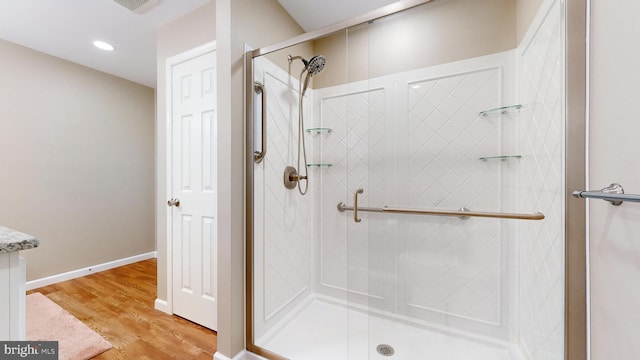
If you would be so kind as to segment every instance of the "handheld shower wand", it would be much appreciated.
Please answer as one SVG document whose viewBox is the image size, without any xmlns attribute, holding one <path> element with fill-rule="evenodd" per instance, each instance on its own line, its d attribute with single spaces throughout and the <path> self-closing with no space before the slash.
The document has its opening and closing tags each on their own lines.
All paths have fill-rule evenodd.
<svg viewBox="0 0 640 360">
<path fill-rule="evenodd" d="M 290 64 L 297 59 L 303 61 L 304 67 L 300 74 L 299 85 L 299 91 L 300 95 L 299 100 L 298 144 L 297 169 L 298 167 L 300 174 L 285 170 L 285 184 L 288 182 L 297 182 L 298 189 L 301 195 L 305 195 L 308 190 L 308 175 L 307 166 L 306 147 L 304 133 L 303 98 L 309 84 L 310 78 L 316 75 L 322 71 L 326 63 L 325 57 L 321 55 L 317 55 L 307 60 L 300 56 L 294 56 L 288 55 L 288 60 Z M 303 165 L 304 169 L 304 175 L 302 175 L 302 169 L 300 165 L 301 153 L 304 161 Z M 304 190 L 302 189 L 301 180 L 305 180 Z M 303 83 L 302 77 L 306 71 L 306 76 Z"/>
</svg>

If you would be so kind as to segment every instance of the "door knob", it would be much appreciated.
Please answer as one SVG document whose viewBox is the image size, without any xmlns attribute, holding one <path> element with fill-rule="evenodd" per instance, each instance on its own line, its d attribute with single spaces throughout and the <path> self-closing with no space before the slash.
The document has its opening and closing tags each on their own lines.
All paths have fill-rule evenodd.
<svg viewBox="0 0 640 360">
<path fill-rule="evenodd" d="M 180 200 L 176 198 L 172 199 L 167 201 L 167 205 L 171 207 L 172 206 L 179 207 L 180 205 Z"/>
</svg>

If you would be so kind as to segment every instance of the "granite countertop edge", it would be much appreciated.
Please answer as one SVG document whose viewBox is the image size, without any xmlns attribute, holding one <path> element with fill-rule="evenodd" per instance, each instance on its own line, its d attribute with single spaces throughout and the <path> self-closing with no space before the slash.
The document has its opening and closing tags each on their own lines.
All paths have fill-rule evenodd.
<svg viewBox="0 0 640 360">
<path fill-rule="evenodd" d="M 17 251 L 31 249 L 39 247 L 39 240 L 32 236 L 0 225 L 0 253 L 8 253 Z"/>
</svg>

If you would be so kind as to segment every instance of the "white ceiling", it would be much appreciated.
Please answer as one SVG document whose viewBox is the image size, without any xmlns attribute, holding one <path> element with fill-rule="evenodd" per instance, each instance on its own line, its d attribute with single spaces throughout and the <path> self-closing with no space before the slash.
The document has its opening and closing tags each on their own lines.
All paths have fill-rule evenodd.
<svg viewBox="0 0 640 360">
<path fill-rule="evenodd" d="M 156 84 L 156 32 L 157 28 L 207 3 L 212 0 L 161 0 L 158 5 L 141 14 L 134 13 L 111 0 L 0 0 L 0 38 L 18 44 L 154 88 Z M 278 0 L 282 5 L 307 32 L 391 3 L 396 0 Z M 92 46 L 93 40 L 104 40 L 116 46 L 116 51 L 107 53 Z"/>
<path fill-rule="evenodd" d="M 156 6 L 141 14 L 134 13 L 111 0 L 0 0 L 0 38 L 15 43 L 151 87 L 156 87 L 156 29 L 161 26 L 209 2 L 211 0 L 163 0 Z M 95 48 L 91 42 L 97 39 L 107 41 L 116 47 L 116 51 L 108 53 Z"/>
</svg>

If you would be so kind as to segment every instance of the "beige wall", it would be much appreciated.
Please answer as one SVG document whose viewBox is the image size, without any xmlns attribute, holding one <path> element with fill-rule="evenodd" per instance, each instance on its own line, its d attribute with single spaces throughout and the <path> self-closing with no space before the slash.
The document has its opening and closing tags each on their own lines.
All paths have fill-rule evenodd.
<svg viewBox="0 0 640 360">
<path fill-rule="evenodd" d="M 210 3 L 158 29 L 157 36 L 157 102 L 156 138 L 156 243 L 158 254 L 158 289 L 157 298 L 163 300 L 167 299 L 167 215 L 166 148 L 166 59 L 196 47 L 216 40 L 216 17 L 215 2 Z"/>
<path fill-rule="evenodd" d="M 245 44 L 258 48 L 284 40 L 303 32 L 302 30 L 282 8 L 276 0 L 217 0 L 217 27 L 218 49 L 219 137 L 219 174 L 228 174 L 219 179 L 219 242 L 218 295 L 219 299 L 218 314 L 219 318 L 218 351 L 228 357 L 232 357 L 245 348 L 244 287 L 245 278 L 244 247 L 244 181 L 244 152 L 244 69 L 243 57 Z"/>
<path fill-rule="evenodd" d="M 0 224 L 34 235 L 41 240 L 41 247 L 20 253 L 27 259 L 27 281 L 154 251 L 153 181 L 154 167 L 154 93 L 153 89 L 0 40 L 0 66 L 2 74 L 0 86 Z"/>
<path fill-rule="evenodd" d="M 314 51 L 327 56 L 327 65 L 324 71 L 314 79 L 314 87 L 319 88 L 450 62 L 510 50 L 516 48 L 516 12 L 514 0 L 448 0 L 429 3 L 376 21 L 371 24 L 365 24 L 314 42 Z"/>
<path fill-rule="evenodd" d="M 514 49 L 522 39 L 529 28 L 542 3 L 542 0 L 448 0 L 429 3 L 393 16 L 377 20 L 373 23 L 361 25 L 314 42 L 314 53 L 326 55 L 327 65 L 322 74 L 314 78 L 314 88 L 319 88 L 445 63 Z"/>
<path fill-rule="evenodd" d="M 522 40 L 525 35 L 542 4 L 544 0 L 516 0 L 516 11 L 517 33 L 517 37 L 518 43 Z"/>
<path fill-rule="evenodd" d="M 590 110 L 590 169 L 589 180 L 591 189 L 599 189 L 617 181 L 623 186 L 626 193 L 640 194 L 640 147 L 638 141 L 640 123 L 635 107 L 640 97 L 640 74 L 637 70 L 640 59 L 640 28 L 637 24 L 640 14 L 640 3 L 633 1 L 591 0 Z M 591 360 L 626 360 L 637 359 L 640 353 L 640 343 L 637 335 L 640 331 L 640 286 L 640 204 L 627 202 L 617 208 L 602 200 L 590 200 L 589 232 L 590 236 L 591 302 Z"/>
</svg>

